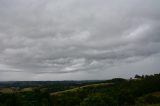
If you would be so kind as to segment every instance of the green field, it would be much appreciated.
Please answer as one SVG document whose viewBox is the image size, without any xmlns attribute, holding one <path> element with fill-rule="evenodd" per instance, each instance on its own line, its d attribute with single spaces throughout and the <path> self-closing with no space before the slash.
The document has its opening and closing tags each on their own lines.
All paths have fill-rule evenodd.
<svg viewBox="0 0 160 106">
<path fill-rule="evenodd" d="M 137 79 L 132 79 L 128 80 L 120 78 L 116 78 L 111 80 L 91 82 L 86 81 L 78 82 L 64 81 L 64 82 L 16 82 L 16 86 L 14 86 L 14 82 L 11 87 L 4 87 L 0 88 L 0 106 L 160 106 L 160 74 L 154 74 L 156 75 L 151 75 L 141 76 Z M 30 84 L 27 87 L 26 83 Z M 19 86 L 17 88 L 17 83 L 18 83 Z"/>
</svg>

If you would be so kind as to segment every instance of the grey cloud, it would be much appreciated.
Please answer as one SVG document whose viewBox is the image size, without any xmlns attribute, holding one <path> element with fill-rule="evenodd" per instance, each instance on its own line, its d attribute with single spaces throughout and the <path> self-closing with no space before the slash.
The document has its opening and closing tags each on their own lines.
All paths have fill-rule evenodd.
<svg viewBox="0 0 160 106">
<path fill-rule="evenodd" d="M 51 1 L 47 0 L 29 0 L 25 1 L 17 0 L 12 1 L 8 0 L 1 0 L 0 4 L 0 70 L 8 72 L 17 72 L 16 70 L 23 72 L 35 74 L 42 73 L 61 73 L 59 74 L 78 72 L 89 72 L 92 70 L 96 71 L 103 70 L 107 70 L 108 68 L 117 66 L 122 63 L 126 64 L 129 63 L 135 63 L 160 53 L 160 24 L 159 1 L 136 0 L 132 1 L 126 0 L 122 1 L 96 0 L 55 0 Z"/>
</svg>

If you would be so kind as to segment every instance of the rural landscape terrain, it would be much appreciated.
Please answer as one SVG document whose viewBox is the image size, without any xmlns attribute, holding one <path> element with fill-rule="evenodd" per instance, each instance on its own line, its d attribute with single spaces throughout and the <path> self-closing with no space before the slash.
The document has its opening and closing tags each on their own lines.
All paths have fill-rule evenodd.
<svg viewBox="0 0 160 106">
<path fill-rule="evenodd" d="M 0 0 L 0 106 L 160 106 L 160 0 Z"/>
<path fill-rule="evenodd" d="M 160 74 L 156 74 L 152 75 L 136 75 L 135 78 L 126 79 L 118 78 L 113 79 L 109 80 L 87 81 L 20 81 L 4 82 L 0 82 L 0 106 L 160 106 Z"/>
</svg>

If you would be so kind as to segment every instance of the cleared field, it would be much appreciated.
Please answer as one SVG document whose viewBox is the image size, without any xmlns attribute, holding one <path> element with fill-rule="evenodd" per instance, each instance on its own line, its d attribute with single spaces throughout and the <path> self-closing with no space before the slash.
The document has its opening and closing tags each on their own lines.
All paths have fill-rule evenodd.
<svg viewBox="0 0 160 106">
<path fill-rule="evenodd" d="M 1 90 L 0 88 L 0 92 L 3 93 L 10 94 L 15 92 L 15 90 L 11 88 L 2 88 Z"/>
<path fill-rule="evenodd" d="M 114 83 L 100 83 L 98 84 L 92 84 L 79 87 L 78 87 L 71 89 L 57 92 L 51 93 L 49 94 L 52 95 L 57 95 L 62 93 L 73 92 L 78 90 L 81 89 L 89 87 L 95 87 L 99 86 L 110 85 Z"/>
<path fill-rule="evenodd" d="M 160 92 L 155 92 L 153 93 L 150 94 L 154 96 L 160 97 Z M 160 105 L 159 104 L 159 106 L 160 106 Z"/>
<path fill-rule="evenodd" d="M 24 88 L 20 90 L 19 90 L 15 88 L 0 88 L 0 93 L 11 94 L 11 93 L 20 92 L 29 92 L 33 91 L 33 88 Z"/>
<path fill-rule="evenodd" d="M 33 88 L 24 88 L 19 91 L 21 92 L 29 92 L 33 91 Z"/>
</svg>

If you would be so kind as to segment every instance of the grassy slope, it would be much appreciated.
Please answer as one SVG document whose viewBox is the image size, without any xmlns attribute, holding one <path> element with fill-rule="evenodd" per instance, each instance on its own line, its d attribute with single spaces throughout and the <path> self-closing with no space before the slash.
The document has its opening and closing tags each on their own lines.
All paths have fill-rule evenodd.
<svg viewBox="0 0 160 106">
<path fill-rule="evenodd" d="M 85 88 L 92 87 L 96 87 L 100 86 L 109 85 L 113 83 L 99 83 L 97 84 L 92 84 L 79 87 L 78 87 L 71 89 L 57 92 L 51 93 L 50 92 L 51 97 L 53 95 L 63 94 L 62 93 L 75 92 L 78 90 Z"/>
</svg>

